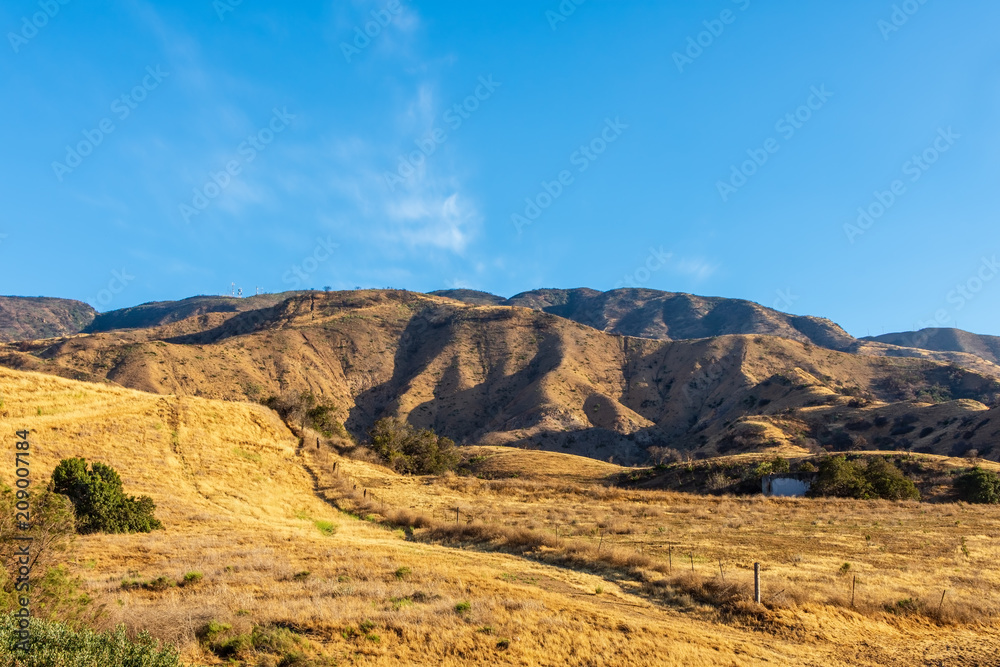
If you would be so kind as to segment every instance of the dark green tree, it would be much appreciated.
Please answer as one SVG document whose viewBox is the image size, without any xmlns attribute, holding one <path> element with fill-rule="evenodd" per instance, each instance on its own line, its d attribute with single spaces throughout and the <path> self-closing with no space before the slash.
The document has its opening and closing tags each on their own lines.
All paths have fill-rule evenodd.
<svg viewBox="0 0 1000 667">
<path fill-rule="evenodd" d="M 954 487 L 960 499 L 969 503 L 992 504 L 1000 503 L 1000 478 L 996 474 L 977 466 L 962 474 L 955 480 Z"/>
<path fill-rule="evenodd" d="M 855 463 L 847 460 L 845 456 L 827 457 L 819 463 L 819 469 L 817 481 L 811 486 L 808 495 L 815 497 L 824 497 L 828 496 L 837 497 L 866 499 L 874 497 L 874 492 L 861 470 Z"/>
<path fill-rule="evenodd" d="M 882 457 L 874 457 L 869 460 L 864 472 L 864 476 L 871 488 L 875 497 L 889 500 L 920 499 L 920 493 L 912 481 L 908 479 L 898 467 Z"/>
<path fill-rule="evenodd" d="M 454 442 L 448 438 L 439 436 L 429 429 L 416 429 L 407 423 L 393 418 L 384 418 L 375 423 L 369 434 L 371 447 L 387 464 L 398 472 L 409 474 L 437 474 L 456 468 L 459 458 Z"/>
<path fill-rule="evenodd" d="M 86 460 L 81 457 L 62 460 L 54 471 L 52 477 L 53 490 L 68 497 L 73 504 L 78 532 L 83 533 L 105 532 L 114 533 L 148 532 L 164 527 L 154 516 L 155 505 L 150 497 L 144 496 L 138 498 L 125 496 L 120 477 L 113 468 L 99 462 L 93 462 L 88 470 Z"/>
</svg>

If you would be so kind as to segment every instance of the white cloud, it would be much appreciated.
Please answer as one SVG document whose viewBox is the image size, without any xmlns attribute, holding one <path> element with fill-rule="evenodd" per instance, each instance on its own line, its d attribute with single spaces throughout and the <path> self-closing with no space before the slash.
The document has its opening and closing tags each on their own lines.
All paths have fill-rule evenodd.
<svg viewBox="0 0 1000 667">
<path fill-rule="evenodd" d="M 701 281 L 706 279 L 713 275 L 719 266 L 701 258 L 686 258 L 680 259 L 672 263 L 672 267 L 675 272 L 692 278 L 697 281 Z"/>
</svg>

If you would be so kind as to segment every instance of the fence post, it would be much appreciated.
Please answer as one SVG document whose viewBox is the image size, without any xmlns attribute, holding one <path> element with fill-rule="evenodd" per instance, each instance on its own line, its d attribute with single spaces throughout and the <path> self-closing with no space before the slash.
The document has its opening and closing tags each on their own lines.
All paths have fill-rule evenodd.
<svg viewBox="0 0 1000 667">
<path fill-rule="evenodd" d="M 940 617 L 940 614 L 942 610 L 943 604 L 947 590 L 946 588 L 942 593 L 941 599 L 939 605 L 938 614 Z"/>
<path fill-rule="evenodd" d="M 672 545 L 668 545 L 668 573 L 672 575 Z"/>
<path fill-rule="evenodd" d="M 725 580 L 722 561 L 719 558 L 720 575 L 723 583 L 725 582 Z"/>
<path fill-rule="evenodd" d="M 853 574 L 852 586 L 852 590 L 851 607 L 853 608 L 855 604 L 855 600 L 856 582 L 857 576 Z"/>
<path fill-rule="evenodd" d="M 759 562 L 754 562 L 754 602 L 759 604 L 761 600 L 760 569 L 761 567 Z"/>
<path fill-rule="evenodd" d="M 691 572 L 694 573 L 693 553 L 689 553 L 690 562 L 691 566 Z"/>
</svg>

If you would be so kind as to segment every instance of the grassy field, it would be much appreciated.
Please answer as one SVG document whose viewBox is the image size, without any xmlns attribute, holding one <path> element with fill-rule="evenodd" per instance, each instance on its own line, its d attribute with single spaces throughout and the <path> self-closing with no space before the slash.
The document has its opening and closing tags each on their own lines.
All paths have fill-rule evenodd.
<svg viewBox="0 0 1000 667">
<path fill-rule="evenodd" d="M 121 473 L 127 493 L 151 495 L 166 529 L 146 535 L 95 535 L 78 538 L 68 566 L 102 611 L 97 626 L 142 629 L 180 646 L 185 660 L 199 664 L 293 665 L 494 664 L 527 665 L 849 665 L 990 664 L 997 652 L 995 608 L 1000 600 L 995 569 L 1000 513 L 996 508 L 908 503 L 742 499 L 606 488 L 600 481 L 620 467 L 562 454 L 483 448 L 472 452 L 501 479 L 401 477 L 375 464 L 339 457 L 328 443 L 317 450 L 311 433 L 304 448 L 272 412 L 257 405 L 151 394 L 0 368 L 0 437 L 7 437 L 0 481 L 12 482 L 14 430 L 31 428 L 33 478 L 43 482 L 62 457 L 81 456 L 111 464 Z M 764 564 L 764 606 L 747 602 L 752 562 Z M 858 574 L 855 607 L 850 607 L 850 584 Z"/>
</svg>

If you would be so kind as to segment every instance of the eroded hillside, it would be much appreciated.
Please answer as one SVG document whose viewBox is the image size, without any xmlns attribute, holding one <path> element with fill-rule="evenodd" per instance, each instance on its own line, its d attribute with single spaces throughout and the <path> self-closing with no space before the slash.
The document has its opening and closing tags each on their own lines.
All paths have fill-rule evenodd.
<svg viewBox="0 0 1000 667">
<path fill-rule="evenodd" d="M 0 364 L 93 381 L 109 381 L 146 392 L 236 400 L 260 400 L 285 393 L 309 391 L 336 406 L 339 419 L 359 438 L 379 417 L 396 416 L 468 444 L 512 445 L 573 453 L 627 463 L 644 461 L 649 445 L 705 452 L 761 451 L 779 446 L 908 449 L 953 455 L 963 446 L 991 458 L 1000 423 L 988 410 L 1000 394 L 1000 382 L 980 374 L 930 360 L 850 354 L 778 337 L 737 335 L 674 342 L 610 335 L 544 311 L 506 306 L 475 306 L 399 290 L 298 294 L 270 307 L 240 312 L 208 312 L 159 326 L 8 345 L 0 351 Z"/>
</svg>

